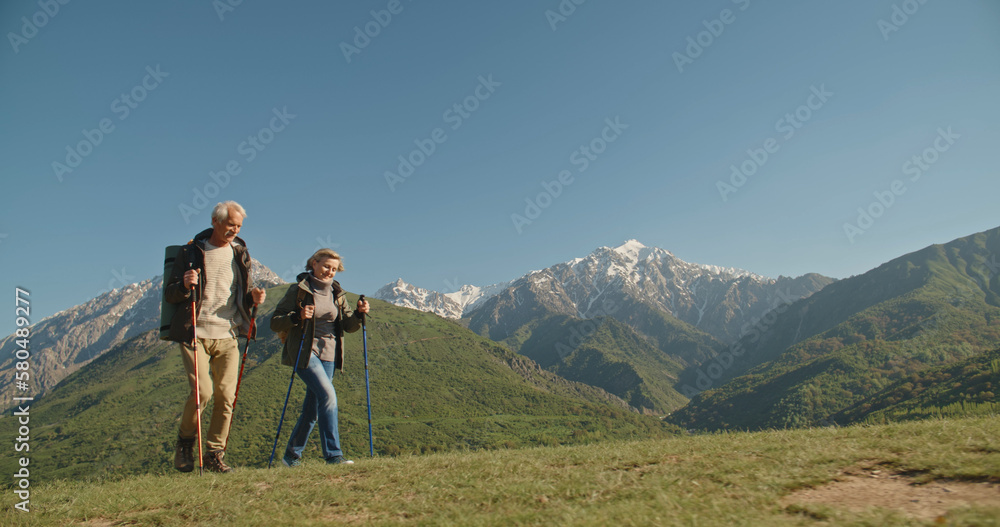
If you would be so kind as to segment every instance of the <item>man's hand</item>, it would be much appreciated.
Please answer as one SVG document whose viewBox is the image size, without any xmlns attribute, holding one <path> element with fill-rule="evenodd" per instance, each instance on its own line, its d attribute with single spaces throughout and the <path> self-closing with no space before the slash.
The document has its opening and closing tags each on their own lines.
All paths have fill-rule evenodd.
<svg viewBox="0 0 1000 527">
<path fill-rule="evenodd" d="M 260 305 L 265 301 L 266 297 L 266 291 L 262 288 L 256 288 L 251 291 L 252 297 L 255 305 Z"/>
<path fill-rule="evenodd" d="M 199 276 L 197 270 L 192 269 L 185 272 L 183 276 L 183 281 L 185 289 L 191 289 L 194 285 L 198 284 Z"/>
<path fill-rule="evenodd" d="M 370 309 L 368 301 L 366 300 L 363 301 L 359 300 L 357 306 L 357 311 L 366 314 L 368 313 Z"/>
</svg>

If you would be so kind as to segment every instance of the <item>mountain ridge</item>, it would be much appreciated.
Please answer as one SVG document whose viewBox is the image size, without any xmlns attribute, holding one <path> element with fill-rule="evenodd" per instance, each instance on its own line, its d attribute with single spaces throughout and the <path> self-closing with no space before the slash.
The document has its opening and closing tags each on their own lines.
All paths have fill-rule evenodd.
<svg viewBox="0 0 1000 527">
<path fill-rule="evenodd" d="M 87 302 L 60 311 L 31 325 L 31 347 L 32 375 L 28 382 L 28 390 L 36 396 L 45 394 L 66 377 L 116 345 L 150 330 L 159 328 L 163 275 L 157 276 L 103 292 Z M 11 334 L 0 341 L 0 386 L 0 393 L 14 393 L 14 350 L 17 345 L 15 335 Z M 284 283 L 276 274 L 257 260 L 252 259 L 251 278 L 255 286 L 268 287 Z"/>
<path fill-rule="evenodd" d="M 400 278 L 379 290 L 375 297 L 403 306 L 433 312 L 448 318 L 475 318 L 475 313 L 496 298 L 527 284 L 555 280 L 565 286 L 575 280 L 574 287 L 564 293 L 558 311 L 580 318 L 603 316 L 608 312 L 598 303 L 606 293 L 622 294 L 634 297 L 709 333 L 726 343 L 739 337 L 741 327 L 754 317 L 760 317 L 768 310 L 765 306 L 779 295 L 798 298 L 811 294 L 834 280 L 814 273 L 795 278 L 783 277 L 772 279 L 741 269 L 689 263 L 679 259 L 667 250 L 647 246 L 632 238 L 618 247 L 599 247 L 586 256 L 576 258 L 539 270 L 529 272 L 509 282 L 504 282 L 481 289 L 474 302 L 462 305 L 447 295 L 408 284 Z M 584 276 L 588 283 L 581 283 L 580 276 Z"/>
</svg>

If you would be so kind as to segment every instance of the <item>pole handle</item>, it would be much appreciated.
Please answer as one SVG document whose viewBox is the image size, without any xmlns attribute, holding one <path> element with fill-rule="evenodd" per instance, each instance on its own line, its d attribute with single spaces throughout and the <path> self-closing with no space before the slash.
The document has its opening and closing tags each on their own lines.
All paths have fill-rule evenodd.
<svg viewBox="0 0 1000 527">
<path fill-rule="evenodd" d="M 362 326 L 364 327 L 366 323 L 367 314 L 365 313 L 361 313 L 360 316 L 362 322 Z M 358 301 L 361 302 L 365 302 L 365 295 L 361 294 L 363 295 L 360 295 Z"/>
</svg>

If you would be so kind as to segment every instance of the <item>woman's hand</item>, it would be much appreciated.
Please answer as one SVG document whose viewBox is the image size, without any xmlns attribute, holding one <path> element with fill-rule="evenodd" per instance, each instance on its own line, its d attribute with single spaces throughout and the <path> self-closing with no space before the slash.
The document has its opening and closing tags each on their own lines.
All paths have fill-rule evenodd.
<svg viewBox="0 0 1000 527">
<path fill-rule="evenodd" d="M 366 314 L 369 312 L 370 308 L 367 300 L 363 301 L 359 300 L 357 306 L 357 311 Z"/>
</svg>

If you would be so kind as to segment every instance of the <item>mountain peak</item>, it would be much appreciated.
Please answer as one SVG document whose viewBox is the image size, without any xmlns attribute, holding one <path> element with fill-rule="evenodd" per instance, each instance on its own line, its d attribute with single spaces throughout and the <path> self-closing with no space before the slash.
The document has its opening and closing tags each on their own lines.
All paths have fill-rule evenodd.
<svg viewBox="0 0 1000 527">
<path fill-rule="evenodd" d="M 635 250 L 639 250 L 647 247 L 636 239 L 628 239 L 620 246 L 614 249 L 620 251 Z"/>
<path fill-rule="evenodd" d="M 671 252 L 659 248 L 647 246 L 635 239 L 629 239 L 621 245 L 617 247 L 607 249 L 621 256 L 627 260 L 636 263 L 649 258 L 652 254 L 673 256 Z"/>
<path fill-rule="evenodd" d="M 378 290 L 373 297 L 390 302 L 396 305 L 435 313 L 446 318 L 458 319 L 462 317 L 464 313 L 476 307 L 484 301 L 497 294 L 509 286 L 512 282 L 505 282 L 484 287 L 480 287 L 472 285 L 463 285 L 456 291 L 448 293 L 442 293 L 422 288 L 406 282 L 400 277 L 395 282 L 390 282 Z"/>
</svg>

